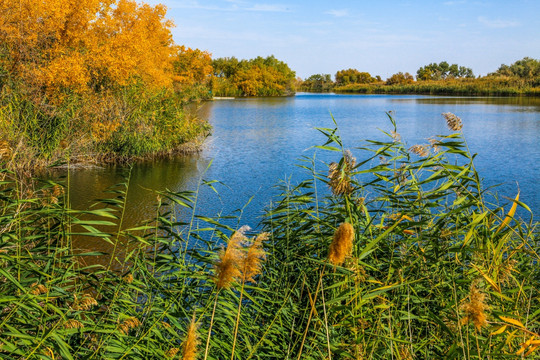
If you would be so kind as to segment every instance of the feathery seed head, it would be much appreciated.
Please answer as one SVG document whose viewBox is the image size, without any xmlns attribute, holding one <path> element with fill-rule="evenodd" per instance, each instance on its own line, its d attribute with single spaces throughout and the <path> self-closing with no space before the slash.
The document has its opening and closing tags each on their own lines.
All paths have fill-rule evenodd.
<svg viewBox="0 0 540 360">
<path fill-rule="evenodd" d="M 429 154 L 429 149 L 427 145 L 414 145 L 409 148 L 409 152 L 410 152 L 422 157 L 427 157 Z"/>
<path fill-rule="evenodd" d="M 84 323 L 83 325 L 80 321 L 73 319 L 69 319 L 64 323 L 64 327 L 67 329 L 75 329 L 84 328 Z"/>
<path fill-rule="evenodd" d="M 459 131 L 461 130 L 463 125 L 461 119 L 453 113 L 448 112 L 442 114 L 443 116 L 446 120 L 448 128 L 453 131 Z"/>
<path fill-rule="evenodd" d="M 176 354 L 181 350 L 178 348 L 172 347 L 174 348 L 170 348 L 165 354 L 166 357 L 169 358 L 173 358 L 177 355 Z"/>
<path fill-rule="evenodd" d="M 269 233 L 264 232 L 260 234 L 255 238 L 253 242 L 248 248 L 247 253 L 243 261 L 243 268 L 242 266 L 243 277 L 246 282 L 255 282 L 255 276 L 261 273 L 262 269 L 262 261 L 265 259 L 266 255 L 265 251 L 263 247 L 263 242 L 269 239 Z"/>
<path fill-rule="evenodd" d="M 329 248 L 329 255 L 328 257 L 330 262 L 335 265 L 340 265 L 344 262 L 346 257 L 352 253 L 353 244 L 354 236 L 354 229 L 352 225 L 348 223 L 342 223 L 336 231 L 335 231 L 332 242 Z"/>
<path fill-rule="evenodd" d="M 435 153 L 439 153 L 437 152 L 441 151 L 441 147 L 440 144 L 441 144 L 440 140 L 439 140 L 435 138 L 431 138 L 427 140 L 429 141 L 431 147 Z"/>
<path fill-rule="evenodd" d="M 165 355 L 167 358 L 171 358 L 175 357 L 177 353 L 178 353 L 180 349 L 178 348 L 173 348 L 175 347 L 171 348 L 165 353 Z"/>
<path fill-rule="evenodd" d="M 336 163 L 332 162 L 329 166 L 329 172 L 328 176 L 329 180 L 329 185 L 334 195 L 347 195 L 351 194 L 353 190 L 353 186 L 351 184 L 351 172 L 354 168 L 356 164 L 356 159 L 353 157 L 351 152 L 348 150 L 344 152 L 343 157 L 340 163 Z"/>
<path fill-rule="evenodd" d="M 74 295 L 75 299 L 73 309 L 76 310 L 85 311 L 90 309 L 93 307 L 98 305 L 97 301 L 89 294 L 84 294 L 82 298 L 79 301 L 76 296 L 77 295 Z"/>
<path fill-rule="evenodd" d="M 0 160 L 9 160 L 11 157 L 13 152 L 12 149 L 7 141 L 4 141 L 0 142 Z"/>
<path fill-rule="evenodd" d="M 138 327 L 142 324 L 141 323 L 136 317 L 129 317 L 129 318 L 120 323 L 118 326 L 119 331 L 125 335 L 129 334 L 130 330 Z"/>
<path fill-rule="evenodd" d="M 197 331 L 198 325 L 195 321 L 195 317 L 193 317 L 188 329 L 186 338 L 183 344 L 182 356 L 183 360 L 195 360 L 197 356 L 197 347 L 199 342 L 198 335 Z"/>
<path fill-rule="evenodd" d="M 229 288 L 234 280 L 237 280 L 241 278 L 241 273 L 240 268 L 242 257 L 241 245 L 247 240 L 244 234 L 248 227 L 242 227 L 231 236 L 226 249 L 220 251 L 219 259 L 215 267 L 215 281 L 218 289 Z"/>
<path fill-rule="evenodd" d="M 469 301 L 461 305 L 461 309 L 465 314 L 464 318 L 461 319 L 461 325 L 472 321 L 477 331 L 480 331 L 482 327 L 487 326 L 487 317 L 486 312 L 489 308 L 487 304 L 485 304 L 486 296 L 480 289 L 478 285 L 480 281 L 476 280 L 471 283 L 469 294 Z"/>
<path fill-rule="evenodd" d="M 31 288 L 30 293 L 34 295 L 40 295 L 48 292 L 47 288 L 43 285 L 36 282 L 31 285 Z"/>
</svg>

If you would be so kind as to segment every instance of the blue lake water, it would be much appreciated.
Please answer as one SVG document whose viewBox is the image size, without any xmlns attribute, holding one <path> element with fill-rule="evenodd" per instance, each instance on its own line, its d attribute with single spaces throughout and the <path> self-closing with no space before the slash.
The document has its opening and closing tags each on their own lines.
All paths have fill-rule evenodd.
<svg viewBox="0 0 540 360">
<path fill-rule="evenodd" d="M 540 195 L 538 181 L 540 173 L 540 98 L 493 98 L 373 95 L 298 94 L 288 98 L 253 98 L 204 102 L 197 112 L 213 125 L 213 133 L 200 154 L 134 165 L 131 173 L 127 218 L 129 223 L 135 224 L 155 213 L 156 194 L 148 189 L 194 190 L 201 178 L 220 181 L 224 185 L 216 184 L 219 196 L 209 189 L 202 190 L 199 197 L 198 212 L 207 216 L 239 214 L 235 210 L 244 208 L 240 224 L 256 227 L 262 211 L 278 193 L 274 186 L 282 181 L 294 184 L 308 175 L 296 165 L 302 156 L 314 157 L 315 150 L 311 146 L 324 144 L 325 138 L 315 127 L 333 128 L 332 115 L 337 122 L 345 145 L 360 161 L 368 155 L 354 149 L 365 144 L 366 139 L 386 139 L 380 130 L 391 131 L 392 126 L 386 115 L 386 111 L 393 111 L 401 137 L 408 145 L 423 144 L 434 135 L 450 133 L 441 112 L 453 112 L 462 119 L 464 136 L 472 153 L 477 153 L 476 166 L 486 186 L 501 185 L 495 190 L 502 196 L 515 197 L 519 187 L 521 198 L 536 214 L 540 213 Z M 103 197 L 102 190 L 121 181 L 126 169 L 117 166 L 73 171 L 70 175 L 71 200 L 74 207 L 84 208 L 90 205 L 93 199 Z M 329 162 L 339 160 L 337 156 L 318 150 L 315 158 Z M 320 163 L 317 168 L 323 169 L 324 165 Z"/>
</svg>

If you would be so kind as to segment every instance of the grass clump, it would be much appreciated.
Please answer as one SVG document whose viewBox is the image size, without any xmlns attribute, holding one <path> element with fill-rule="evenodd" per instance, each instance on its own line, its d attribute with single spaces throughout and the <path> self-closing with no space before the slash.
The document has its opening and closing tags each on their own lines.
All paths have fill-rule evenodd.
<svg viewBox="0 0 540 360">
<path fill-rule="evenodd" d="M 536 356 L 540 337 L 538 246 L 537 223 L 517 217 L 518 207 L 527 215 L 528 208 L 516 196 L 503 206 L 493 202 L 482 184 L 455 118 L 445 113 L 453 132 L 432 138 L 421 154 L 401 140 L 394 119 L 386 141 L 366 141 L 366 145 L 348 152 L 335 129 L 319 129 L 329 141 L 318 149 L 332 152 L 334 163 L 322 166 L 313 159 L 305 159 L 306 179 L 294 186 L 283 186 L 281 195 L 262 220 L 258 233 L 245 227 L 233 228 L 200 214 L 195 192 L 161 192 L 151 221 L 129 230 L 121 226 L 128 182 L 113 188 L 116 198 L 103 201 L 85 212 L 68 208 L 62 186 L 47 181 L 36 187 L 22 186 L 13 173 L 2 169 L 0 231 L 0 355 L 5 358 L 60 358 L 161 359 L 181 356 L 187 359 L 389 359 L 435 358 L 440 359 L 500 359 Z M 81 239 L 109 244 L 110 252 L 102 254 L 76 248 Z"/>
</svg>

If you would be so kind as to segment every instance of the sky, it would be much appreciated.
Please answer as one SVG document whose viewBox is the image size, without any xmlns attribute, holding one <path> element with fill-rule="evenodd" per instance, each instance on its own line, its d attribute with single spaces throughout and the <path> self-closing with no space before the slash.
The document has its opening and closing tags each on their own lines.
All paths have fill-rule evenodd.
<svg viewBox="0 0 540 360">
<path fill-rule="evenodd" d="M 400 71 L 415 75 L 418 68 L 430 63 L 445 61 L 472 68 L 475 75 L 485 75 L 496 70 L 502 64 L 510 64 L 524 57 L 540 58 L 540 0 L 477 0 L 418 1 L 377 0 L 341 1 L 299 0 L 295 1 L 245 0 L 142 0 L 151 4 L 161 3 L 167 6 L 169 19 L 173 20 L 176 26 L 172 31 L 174 40 L 178 44 L 209 51 L 214 58 L 234 56 L 241 59 L 272 55 L 285 62 L 303 79 L 313 74 L 335 74 L 338 70 L 352 68 L 368 72 L 373 76 L 379 75 L 384 79 Z"/>
</svg>

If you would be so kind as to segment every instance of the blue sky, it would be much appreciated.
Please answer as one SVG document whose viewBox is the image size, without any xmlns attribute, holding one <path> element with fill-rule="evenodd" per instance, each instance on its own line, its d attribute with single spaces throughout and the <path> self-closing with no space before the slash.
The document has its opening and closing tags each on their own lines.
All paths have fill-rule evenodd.
<svg viewBox="0 0 540 360">
<path fill-rule="evenodd" d="M 540 59 L 540 0 L 475 1 L 471 0 L 423 1 L 372 0 L 368 1 L 291 1 L 287 2 L 263 0 L 252 1 L 238 0 L 145 0 L 150 4 L 163 3 L 168 7 L 168 17 L 176 23 L 173 35 L 176 43 L 209 51 L 216 57 L 252 58 L 258 56 L 274 55 L 285 62 L 303 78 L 316 73 L 334 74 L 341 69 L 353 68 L 386 78 L 399 71 L 415 74 L 419 67 L 432 62 L 446 61 L 473 68 L 475 75 L 484 75 L 497 69 L 502 63 L 509 64 L 526 56 Z"/>
</svg>

